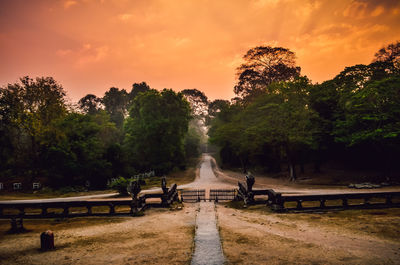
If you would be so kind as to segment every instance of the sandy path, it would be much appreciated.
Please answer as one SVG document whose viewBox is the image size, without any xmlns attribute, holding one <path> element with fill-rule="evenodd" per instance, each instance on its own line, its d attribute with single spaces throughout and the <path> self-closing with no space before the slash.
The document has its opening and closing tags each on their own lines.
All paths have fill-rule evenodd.
<svg viewBox="0 0 400 265">
<path fill-rule="evenodd" d="M 237 182 L 231 181 L 225 178 L 220 178 L 215 175 L 212 168 L 212 164 L 211 163 L 215 160 L 211 156 L 207 154 L 203 154 L 200 169 L 194 182 L 187 184 L 178 186 L 181 189 L 200 189 L 221 188 L 219 189 L 228 188 L 232 188 L 237 186 Z"/>
</svg>

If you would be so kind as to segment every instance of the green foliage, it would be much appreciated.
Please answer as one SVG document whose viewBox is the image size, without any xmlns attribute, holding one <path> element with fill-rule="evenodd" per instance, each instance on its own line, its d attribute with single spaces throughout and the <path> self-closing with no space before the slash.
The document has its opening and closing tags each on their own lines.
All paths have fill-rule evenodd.
<svg viewBox="0 0 400 265">
<path fill-rule="evenodd" d="M 121 177 L 117 177 L 119 178 L 114 179 L 108 184 L 108 188 L 112 189 L 117 190 L 117 192 L 121 195 L 128 195 L 127 186 L 128 188 L 129 182 L 132 180 L 125 178 Z"/>
<path fill-rule="evenodd" d="M 190 118 L 190 106 L 181 93 L 176 93 L 171 90 L 165 89 L 161 92 L 154 90 L 139 94 L 134 100 L 125 125 L 126 134 L 124 144 L 124 146 L 129 158 L 129 163 L 141 171 L 146 171 L 153 169 L 160 173 L 164 173 L 176 166 L 182 167 L 185 161 L 184 144 L 184 139 L 188 129 L 188 125 Z"/>
<path fill-rule="evenodd" d="M 112 87 L 105 93 L 105 94 L 102 100 L 106 111 L 110 116 L 111 121 L 115 123 L 118 128 L 122 128 L 124 120 L 125 115 L 127 111 L 127 107 L 129 102 L 129 96 L 125 89 L 119 90 L 118 88 Z"/>
<path fill-rule="evenodd" d="M 230 150 L 232 154 L 240 160 L 241 166 L 245 169 L 247 164 L 259 153 L 264 151 L 260 148 L 267 147 L 270 149 L 275 149 L 284 154 L 284 159 L 290 163 L 294 163 L 296 158 L 299 154 L 299 149 L 309 147 L 313 145 L 311 119 L 315 114 L 308 106 L 308 101 L 307 92 L 310 86 L 307 78 L 303 77 L 297 79 L 292 82 L 285 82 L 275 83 L 268 87 L 269 93 L 260 96 L 242 110 L 238 111 L 239 106 L 232 106 L 227 110 L 223 110 L 217 115 L 218 119 L 213 125 L 218 127 L 210 131 L 211 141 L 216 144 L 225 148 L 224 151 Z"/>
<path fill-rule="evenodd" d="M 337 141 L 345 143 L 350 146 L 365 143 L 375 143 L 381 146 L 390 145 L 394 141 L 398 141 L 400 137 L 400 77 L 391 77 L 378 81 L 372 82 L 363 89 L 357 91 L 351 95 L 351 99 L 344 110 L 345 114 L 345 119 L 336 120 L 335 135 Z"/>
<path fill-rule="evenodd" d="M 220 147 L 220 156 L 224 165 L 241 166 L 245 171 L 249 166 L 258 167 L 265 167 L 269 170 L 279 170 L 282 162 L 288 165 L 291 177 L 295 177 L 295 165 L 313 161 L 315 165 L 315 170 L 319 170 L 321 163 L 328 160 L 335 160 L 353 167 L 380 169 L 384 176 L 389 176 L 396 163 L 396 158 L 400 154 L 399 99 L 400 91 L 399 44 L 398 42 L 382 49 L 377 53 L 373 63 L 366 65 L 358 65 L 347 67 L 333 79 L 312 86 L 306 77 L 282 79 L 280 82 L 264 81 L 269 76 L 260 72 L 270 59 L 278 58 L 280 54 L 270 55 L 270 49 L 252 49 L 245 56 L 246 63 L 240 68 L 239 82 L 234 91 L 245 99 L 235 99 L 229 104 L 217 101 L 209 105 L 209 128 L 210 141 Z M 289 63 L 294 65 L 294 59 Z"/>
<path fill-rule="evenodd" d="M 53 132 L 54 126 L 54 122 L 64 116 L 66 112 L 66 106 L 64 98 L 65 93 L 62 87 L 52 77 L 47 77 L 37 78 L 34 80 L 26 76 L 20 79 L 20 83 L 10 84 L 0 89 L 0 138 L 6 148 L 8 155 L 2 154 L 1 163 L 7 174 L 27 176 L 34 178 L 40 175 L 42 168 L 40 157 L 45 143 L 45 139 Z"/>
<path fill-rule="evenodd" d="M 107 180 L 112 174 L 112 166 L 111 162 L 106 160 L 105 155 L 106 151 L 116 140 L 116 129 L 114 124 L 110 122 L 107 114 L 102 112 L 96 115 L 84 115 L 76 113 L 71 113 L 57 123 L 57 133 L 48 139 L 48 148 L 44 154 L 43 159 L 49 167 L 49 175 L 53 175 L 53 186 L 62 185 L 75 185 L 77 184 L 84 185 L 85 181 L 89 181 L 92 187 L 105 187 Z"/>
<path fill-rule="evenodd" d="M 201 135 L 202 133 L 199 129 L 198 125 L 196 124 L 196 120 L 192 120 L 189 125 L 189 129 L 185 137 L 184 142 L 184 146 L 185 154 L 187 158 L 194 158 L 199 156 L 200 154 Z"/>
</svg>

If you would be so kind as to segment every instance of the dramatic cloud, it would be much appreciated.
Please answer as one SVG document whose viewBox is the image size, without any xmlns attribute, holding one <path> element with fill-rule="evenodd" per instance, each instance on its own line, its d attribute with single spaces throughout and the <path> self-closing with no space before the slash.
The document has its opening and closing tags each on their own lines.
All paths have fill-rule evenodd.
<svg viewBox="0 0 400 265">
<path fill-rule="evenodd" d="M 177 89 L 197 88 L 203 91 L 211 98 L 232 98 L 235 79 L 235 69 L 241 62 L 241 58 L 248 49 L 257 45 L 275 45 L 289 48 L 295 52 L 303 73 L 317 83 L 337 75 L 346 66 L 370 62 L 375 52 L 383 46 L 400 39 L 400 2 L 396 0 L 357 0 L 353 1 L 307 0 L 254 0 L 222 1 L 206 0 L 198 1 L 142 0 L 131 1 L 125 0 L 66 0 L 62 1 L 42 0 L 2 0 L 0 6 L 0 85 L 16 81 L 18 77 L 25 75 L 38 76 L 52 76 L 64 85 L 74 102 L 90 92 L 101 96 L 111 86 L 130 89 L 132 83 L 145 81 L 158 90 L 165 87 Z"/>
</svg>

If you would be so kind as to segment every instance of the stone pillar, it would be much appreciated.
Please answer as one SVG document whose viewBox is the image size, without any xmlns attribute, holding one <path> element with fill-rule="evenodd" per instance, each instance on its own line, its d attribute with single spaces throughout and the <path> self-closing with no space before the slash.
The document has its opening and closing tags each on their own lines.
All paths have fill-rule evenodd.
<svg viewBox="0 0 400 265">
<path fill-rule="evenodd" d="M 41 250 L 45 251 L 54 249 L 54 235 L 52 231 L 48 230 L 48 231 L 41 233 L 40 238 L 41 246 Z"/>
</svg>

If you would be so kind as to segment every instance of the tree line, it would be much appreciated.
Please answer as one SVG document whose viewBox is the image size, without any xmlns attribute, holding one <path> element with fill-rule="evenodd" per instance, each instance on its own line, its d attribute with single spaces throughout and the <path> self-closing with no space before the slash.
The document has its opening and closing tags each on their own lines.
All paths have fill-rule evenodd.
<svg viewBox="0 0 400 265">
<path fill-rule="evenodd" d="M 398 158 L 400 154 L 400 41 L 381 49 L 376 53 L 372 62 L 367 65 L 360 64 L 347 67 L 332 79 L 313 85 L 308 78 L 301 74 L 301 69 L 296 63 L 294 52 L 282 47 L 261 46 L 250 49 L 243 57 L 243 64 L 237 68 L 237 83 L 234 89 L 236 97 L 230 101 L 218 100 L 210 104 L 209 131 L 210 141 L 218 146 L 222 164 L 226 166 L 241 167 L 243 171 L 257 167 L 269 172 L 278 172 L 287 170 L 291 179 L 295 180 L 297 171 L 304 172 L 304 164 L 314 164 L 314 171 L 319 172 L 323 164 L 329 161 L 337 161 L 345 167 L 380 171 L 382 179 L 398 177 Z"/>
<path fill-rule="evenodd" d="M 89 93 L 75 105 L 67 102 L 65 89 L 51 77 L 21 78 L 19 82 L 0 87 L 0 179 L 22 178 L 31 182 L 39 178 L 54 187 L 81 185 L 89 181 L 93 188 L 104 188 L 109 178 L 126 177 L 153 170 L 160 176 L 174 169 L 184 169 L 189 159 L 199 155 L 208 135 L 211 143 L 217 147 L 222 166 L 240 167 L 245 171 L 256 168 L 269 172 L 287 171 L 291 179 L 295 180 L 298 172 L 304 172 L 305 164 L 312 164 L 316 173 L 328 162 L 334 161 L 348 167 L 380 171 L 383 178 L 396 176 L 399 171 L 396 166 L 400 152 L 400 41 L 379 50 L 370 64 L 349 66 L 330 80 L 315 84 L 301 73 L 301 68 L 297 65 L 295 53 L 286 48 L 265 46 L 253 47 L 243 57 L 243 64 L 237 68 L 237 83 L 234 88 L 236 96 L 231 101 L 219 99 L 210 102 L 204 93 L 196 89 L 185 89 L 178 93 L 170 89 L 159 91 L 153 89 L 145 82 L 133 84 L 130 92 L 112 86 L 101 98 Z"/>
<path fill-rule="evenodd" d="M 202 138 L 202 132 L 198 125 L 200 116 L 192 111 L 190 95 L 193 91 L 187 90 L 177 93 L 170 89 L 157 91 L 144 82 L 133 84 L 130 92 L 112 87 L 100 98 L 91 94 L 86 95 L 75 105 L 67 102 L 65 89 L 51 77 L 39 77 L 34 79 L 27 76 L 20 79 L 19 82 L 0 87 L 0 176 L 4 182 L 16 178 L 31 182 L 40 179 L 53 188 L 84 185 L 89 181 L 91 188 L 104 188 L 109 179 L 121 176 L 127 178 L 136 174 L 153 170 L 159 175 L 164 174 L 174 169 L 184 169 L 189 159 L 199 155 Z"/>
</svg>

